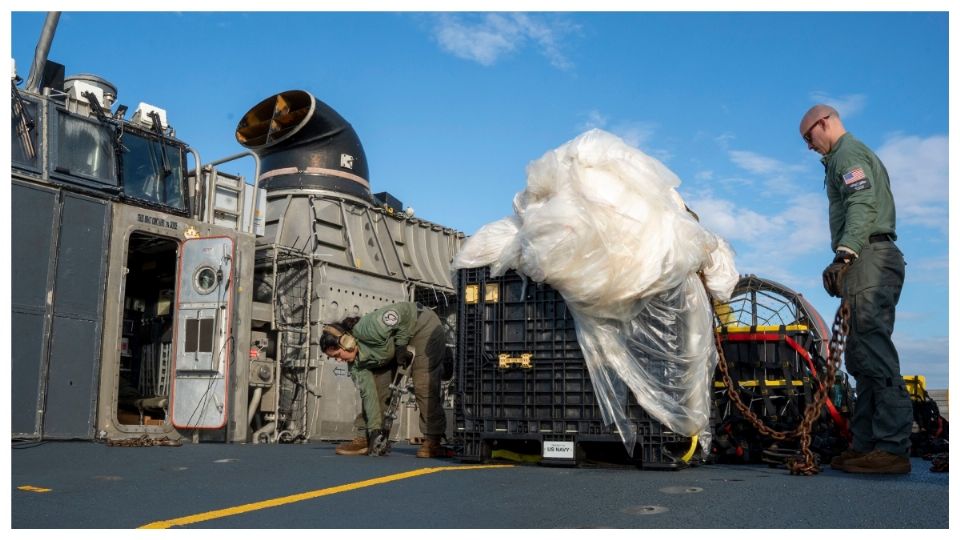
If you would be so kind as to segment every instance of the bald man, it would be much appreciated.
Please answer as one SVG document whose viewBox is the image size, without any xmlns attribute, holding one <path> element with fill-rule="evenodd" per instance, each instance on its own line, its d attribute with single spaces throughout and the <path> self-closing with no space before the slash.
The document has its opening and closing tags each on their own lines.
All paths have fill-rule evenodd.
<svg viewBox="0 0 960 540">
<path fill-rule="evenodd" d="M 824 287 L 831 296 L 844 298 L 851 309 L 850 331 L 845 350 L 846 369 L 855 378 L 857 396 L 852 419 L 853 447 L 831 461 L 831 467 L 853 473 L 884 474 L 905 474 L 910 472 L 909 447 L 913 420 L 912 406 L 901 375 L 898 354 L 891 338 L 894 329 L 895 311 L 904 280 L 905 264 L 902 254 L 895 244 L 895 208 L 887 172 L 882 162 L 869 148 L 846 131 L 836 110 L 828 105 L 818 104 L 806 112 L 798 129 L 808 148 L 822 155 L 829 208 L 831 248 L 836 254 L 834 260 L 823 272 Z"/>
</svg>

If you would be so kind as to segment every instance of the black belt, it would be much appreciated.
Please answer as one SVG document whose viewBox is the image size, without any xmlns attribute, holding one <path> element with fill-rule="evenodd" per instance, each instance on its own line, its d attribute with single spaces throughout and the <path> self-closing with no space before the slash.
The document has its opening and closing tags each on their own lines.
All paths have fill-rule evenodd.
<svg viewBox="0 0 960 540">
<path fill-rule="evenodd" d="M 886 241 L 894 241 L 895 237 L 891 234 L 887 233 L 881 234 L 874 234 L 869 237 L 869 242 L 874 243 Z"/>
</svg>

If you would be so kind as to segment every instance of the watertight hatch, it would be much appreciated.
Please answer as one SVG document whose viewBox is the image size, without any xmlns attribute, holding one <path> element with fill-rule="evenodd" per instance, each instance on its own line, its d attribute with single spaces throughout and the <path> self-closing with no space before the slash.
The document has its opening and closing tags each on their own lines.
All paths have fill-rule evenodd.
<svg viewBox="0 0 960 540">
<path fill-rule="evenodd" d="M 195 428 L 218 429 L 226 423 L 226 390 L 228 386 L 227 362 L 231 354 L 230 348 L 231 322 L 230 313 L 232 296 L 236 287 L 232 285 L 234 248 L 232 239 L 224 237 L 189 239 L 182 244 L 176 302 L 174 377 L 172 383 L 171 408 L 172 424 L 178 428 Z"/>
</svg>

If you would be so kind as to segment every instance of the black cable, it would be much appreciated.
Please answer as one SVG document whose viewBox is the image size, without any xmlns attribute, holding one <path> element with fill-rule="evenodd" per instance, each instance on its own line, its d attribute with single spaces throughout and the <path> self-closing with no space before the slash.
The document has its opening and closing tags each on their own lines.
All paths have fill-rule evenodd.
<svg viewBox="0 0 960 540">
<path fill-rule="evenodd" d="M 12 446 L 11 444 L 11 449 L 16 450 L 29 449 L 38 447 L 48 443 L 48 441 L 30 441 L 26 440 L 20 441 L 14 440 Z"/>
</svg>

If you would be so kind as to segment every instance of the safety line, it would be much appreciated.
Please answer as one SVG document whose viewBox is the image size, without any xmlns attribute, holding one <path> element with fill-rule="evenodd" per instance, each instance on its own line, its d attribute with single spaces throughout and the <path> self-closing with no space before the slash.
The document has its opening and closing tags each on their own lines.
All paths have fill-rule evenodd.
<svg viewBox="0 0 960 540">
<path fill-rule="evenodd" d="M 425 468 L 323 489 L 256 502 L 192 515 L 174 519 L 153 522 L 139 527 L 141 529 L 164 529 L 176 526 L 182 526 L 241 514 L 335 494 L 425 475 L 446 471 L 509 468 L 514 465 L 467 465 L 465 466 L 453 466 Z"/>
<path fill-rule="evenodd" d="M 49 492 L 53 490 L 48 488 L 44 488 L 30 485 L 24 485 L 22 486 L 18 486 L 17 490 L 41 493 Z"/>
</svg>

